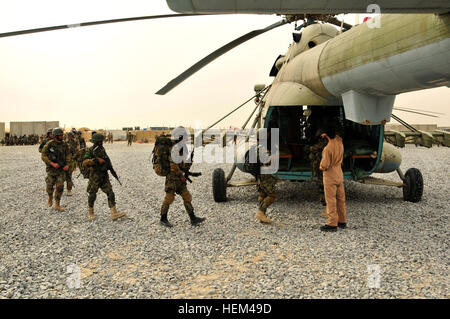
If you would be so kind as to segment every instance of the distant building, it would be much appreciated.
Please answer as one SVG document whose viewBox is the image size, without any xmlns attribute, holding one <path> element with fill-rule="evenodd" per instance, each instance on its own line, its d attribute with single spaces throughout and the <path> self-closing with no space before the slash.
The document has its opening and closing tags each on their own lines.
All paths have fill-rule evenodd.
<svg viewBox="0 0 450 319">
<path fill-rule="evenodd" d="M 48 121 L 50 122 L 42 121 L 37 121 L 35 122 L 10 122 L 10 134 L 19 136 L 22 135 L 28 135 L 35 134 L 40 135 L 45 134 L 51 128 L 59 127 L 59 121 Z"/>
</svg>

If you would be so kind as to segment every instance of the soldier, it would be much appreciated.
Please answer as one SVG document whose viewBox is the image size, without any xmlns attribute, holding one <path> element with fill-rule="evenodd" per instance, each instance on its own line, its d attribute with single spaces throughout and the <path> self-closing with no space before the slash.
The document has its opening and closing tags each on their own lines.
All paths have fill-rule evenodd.
<svg viewBox="0 0 450 319">
<path fill-rule="evenodd" d="M 81 131 L 77 131 L 78 139 L 80 147 L 80 149 L 86 148 L 86 143 L 83 137 L 82 138 L 82 134 Z"/>
<path fill-rule="evenodd" d="M 277 197 L 276 188 L 277 178 L 270 174 L 261 174 L 260 171 L 262 164 L 258 155 L 258 165 L 256 165 L 256 169 L 255 176 L 257 181 L 258 201 L 258 211 L 255 217 L 262 223 L 271 223 L 271 220 L 267 217 L 266 212 L 268 207 L 276 201 Z M 265 153 L 270 156 L 270 152 L 262 145 L 258 145 L 257 150 Z M 270 166 L 271 161 L 263 165 L 265 166 Z"/>
<path fill-rule="evenodd" d="M 59 128 L 54 128 L 52 134 L 54 139 L 48 142 L 43 148 L 41 157 L 47 166 L 47 175 L 46 179 L 48 198 L 48 205 L 50 208 L 53 204 L 53 193 L 55 184 L 56 184 L 55 199 L 55 204 L 54 209 L 58 211 L 64 211 L 63 207 L 60 206 L 60 201 L 64 188 L 65 175 L 69 168 L 70 156 L 68 145 L 63 142 L 63 131 Z"/>
<path fill-rule="evenodd" d="M 73 188 L 72 174 L 76 167 L 76 155 L 79 150 L 79 145 L 78 140 L 75 139 L 74 136 L 73 132 L 68 132 L 67 134 L 68 140 L 67 144 L 68 144 L 71 160 L 69 164 L 69 169 L 66 173 L 67 192 L 67 196 L 72 196 L 72 186 Z"/>
<path fill-rule="evenodd" d="M 42 153 L 42 150 L 45 145 L 51 140 L 53 139 L 52 132 L 53 129 L 48 129 L 47 133 L 46 138 L 44 138 L 40 145 L 38 150 L 39 150 L 40 153 Z"/>
<path fill-rule="evenodd" d="M 127 131 L 127 140 L 128 142 L 127 146 L 131 146 L 132 144 L 133 137 L 130 131 Z"/>
<path fill-rule="evenodd" d="M 88 216 L 89 221 L 94 219 L 94 205 L 99 187 L 107 196 L 111 215 L 110 216 L 113 221 L 126 216 L 126 214 L 122 212 L 118 212 L 116 209 L 115 195 L 113 191 L 112 186 L 109 179 L 107 163 L 109 159 L 103 146 L 104 136 L 101 134 L 97 133 L 92 136 L 91 142 L 95 144 L 89 148 L 86 152 L 83 163 L 83 167 L 89 167 L 89 180 L 87 188 L 88 196 L 88 205 L 89 209 Z"/>
<path fill-rule="evenodd" d="M 186 159 L 188 159 L 187 154 L 182 151 L 187 151 L 187 149 L 180 149 L 180 157 L 185 154 L 185 160 L 178 164 L 173 161 L 172 156 L 168 156 L 170 170 L 165 179 L 165 196 L 160 211 L 161 215 L 160 224 L 170 228 L 174 226 L 168 221 L 167 216 L 170 206 L 174 201 L 176 193 L 182 197 L 186 211 L 190 218 L 191 225 L 195 226 L 203 222 L 206 218 L 197 217 L 194 213 L 194 209 L 192 205 L 192 196 L 187 187 L 186 179 L 184 175 L 184 171 L 188 171 L 192 165 L 192 161 L 188 162 Z M 175 143 L 180 142 L 182 137 L 177 141 Z M 185 129 L 181 127 L 178 129 Z"/>
<path fill-rule="evenodd" d="M 312 179 L 315 173 L 318 182 L 319 194 L 321 204 L 324 208 L 321 214 L 322 217 L 327 217 L 326 210 L 326 203 L 324 195 L 323 177 L 323 173 L 320 169 L 320 162 L 322 158 L 322 152 L 325 147 L 328 143 L 328 141 L 326 138 L 319 136 L 325 132 L 322 128 L 317 130 L 316 138 L 318 138 L 318 141 L 310 147 L 310 151 L 309 158 L 311 162 L 311 177 Z"/>
</svg>

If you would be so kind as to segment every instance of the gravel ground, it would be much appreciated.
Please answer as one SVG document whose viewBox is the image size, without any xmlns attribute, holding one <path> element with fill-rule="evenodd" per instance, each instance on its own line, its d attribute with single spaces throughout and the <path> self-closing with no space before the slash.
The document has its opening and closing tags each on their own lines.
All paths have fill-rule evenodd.
<svg viewBox="0 0 450 319">
<path fill-rule="evenodd" d="M 95 208 L 97 219 L 93 222 L 87 221 L 87 179 L 75 179 L 74 197 L 63 195 L 62 202 L 67 212 L 56 212 L 46 206 L 45 169 L 36 146 L 0 147 L 0 298 L 449 298 L 449 195 L 450 149 L 441 147 L 427 149 L 408 146 L 402 150 L 404 171 L 410 167 L 419 168 L 424 176 L 424 196 L 420 203 L 403 202 L 401 189 L 346 182 L 348 228 L 334 233 L 321 233 L 318 228 L 326 221 L 320 216 L 321 208 L 313 183 L 279 183 L 279 200 L 269 208 L 268 214 L 274 225 L 262 225 L 255 220 L 257 198 L 255 186 L 228 189 L 229 202 L 216 204 L 212 198 L 211 178 L 214 168 L 221 167 L 228 172 L 231 164 L 194 164 L 192 171 L 204 172 L 190 187 L 197 215 L 207 217 L 206 222 L 197 227 L 190 226 L 181 198 L 177 197 L 169 213 L 169 219 L 175 226 L 170 230 L 159 225 L 159 210 L 164 191 L 164 179 L 154 173 L 149 162 L 152 146 L 134 144 L 130 148 L 124 143 L 115 143 L 106 147 L 124 186 L 112 180 L 118 208 L 126 212 L 129 218 L 114 222 L 110 221 L 106 196 L 99 191 Z M 81 270 L 81 288 L 69 288 L 67 267 L 74 264 Z M 379 265 L 380 271 L 380 288 L 368 288 L 368 265 Z M 398 181 L 396 173 L 375 176 Z M 248 176 L 240 172 L 235 174 L 234 179 Z"/>
</svg>

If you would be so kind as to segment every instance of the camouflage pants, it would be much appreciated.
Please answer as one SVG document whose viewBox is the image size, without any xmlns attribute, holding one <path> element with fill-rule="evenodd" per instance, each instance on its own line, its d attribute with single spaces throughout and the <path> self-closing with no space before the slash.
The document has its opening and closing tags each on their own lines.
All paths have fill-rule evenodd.
<svg viewBox="0 0 450 319">
<path fill-rule="evenodd" d="M 96 198 L 97 193 L 99 188 L 107 195 L 108 200 L 108 204 L 110 208 L 116 206 L 115 199 L 115 195 L 113 191 L 112 186 L 110 182 L 108 174 L 96 174 L 94 173 L 90 176 L 87 188 L 87 192 L 89 193 L 88 198 L 88 206 L 93 209 Z"/>
<path fill-rule="evenodd" d="M 62 194 L 64 190 L 64 185 L 65 177 L 66 173 L 61 170 L 57 172 L 58 173 L 52 172 L 53 173 L 48 172 L 45 180 L 46 182 L 46 189 L 49 196 L 53 196 L 54 189 L 56 184 L 55 199 L 56 201 L 60 201 Z"/>
<path fill-rule="evenodd" d="M 173 202 L 175 198 L 175 193 L 182 197 L 185 208 L 188 213 L 193 213 L 194 209 L 192 205 L 192 196 L 187 189 L 187 184 L 181 180 L 179 176 L 169 174 L 166 178 L 165 185 L 165 190 L 166 194 L 163 201 L 161 209 L 161 214 L 163 215 L 168 213 L 169 207 Z"/>
<path fill-rule="evenodd" d="M 69 164 L 69 168 L 68 171 L 64 172 L 66 173 L 65 176 L 67 185 L 67 189 L 70 190 L 72 189 L 73 184 L 72 175 L 76 167 L 76 162 L 73 162 Z"/>
<path fill-rule="evenodd" d="M 272 203 L 276 201 L 277 196 L 276 191 L 276 185 L 277 179 L 271 175 L 267 174 L 259 175 L 257 190 L 258 190 L 258 208 L 265 213 L 267 209 Z"/>
</svg>

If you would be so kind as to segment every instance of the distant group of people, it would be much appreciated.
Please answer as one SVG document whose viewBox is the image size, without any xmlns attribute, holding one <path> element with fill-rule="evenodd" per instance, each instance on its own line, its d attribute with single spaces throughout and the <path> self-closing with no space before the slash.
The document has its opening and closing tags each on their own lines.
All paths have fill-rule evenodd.
<svg viewBox="0 0 450 319">
<path fill-rule="evenodd" d="M 109 180 L 108 171 L 112 169 L 111 163 L 102 144 L 106 137 L 99 133 L 93 132 L 91 141 L 94 145 L 88 149 L 86 143 L 80 132 L 74 129 L 65 134 L 61 128 L 56 128 L 47 132 L 46 138 L 40 145 L 41 158 L 46 165 L 46 169 L 47 175 L 45 180 L 48 197 L 48 206 L 54 208 L 54 210 L 62 212 L 64 209 L 61 205 L 61 199 L 64 189 L 65 181 L 67 185 L 67 196 L 71 196 L 73 184 L 72 175 L 77 167 L 80 169 L 80 174 L 89 179 L 87 190 L 88 194 L 88 216 L 89 220 L 94 220 L 94 204 L 98 190 L 100 189 L 107 194 L 108 202 L 111 212 L 111 219 L 114 220 L 124 217 L 125 214 L 117 211 L 115 201 L 115 195 Z"/>
<path fill-rule="evenodd" d="M 17 136 L 16 134 L 12 135 L 8 135 L 3 138 L 0 142 L 2 146 L 6 146 L 27 145 L 34 145 L 39 144 L 40 140 L 41 142 L 43 138 L 43 136 L 39 137 L 39 135 L 35 134 Z"/>
</svg>

